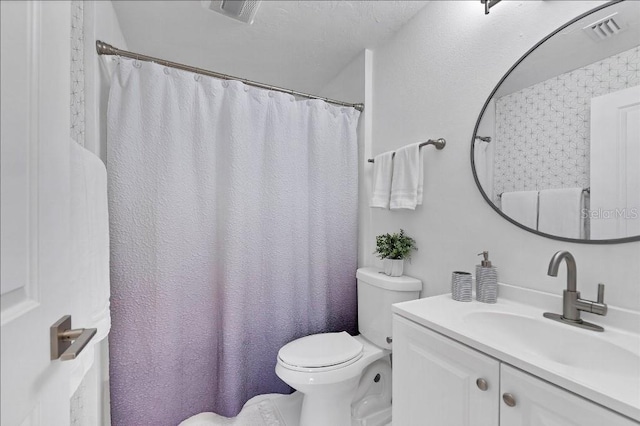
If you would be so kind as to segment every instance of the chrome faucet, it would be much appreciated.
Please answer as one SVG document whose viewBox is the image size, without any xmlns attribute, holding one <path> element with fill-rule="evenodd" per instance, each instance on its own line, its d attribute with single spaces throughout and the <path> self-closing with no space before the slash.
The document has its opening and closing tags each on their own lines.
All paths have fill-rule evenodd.
<svg viewBox="0 0 640 426">
<path fill-rule="evenodd" d="M 563 314 L 544 313 L 544 317 L 576 326 L 596 331 L 604 331 L 603 327 L 583 321 L 580 317 L 582 311 L 588 312 L 604 316 L 607 312 L 607 306 L 604 302 L 604 284 L 598 284 L 597 302 L 581 299 L 580 294 L 577 290 L 577 271 L 575 259 L 572 254 L 567 251 L 558 251 L 552 256 L 548 269 L 548 275 L 556 277 L 562 260 L 565 260 L 567 265 L 567 287 L 563 294 Z"/>
</svg>

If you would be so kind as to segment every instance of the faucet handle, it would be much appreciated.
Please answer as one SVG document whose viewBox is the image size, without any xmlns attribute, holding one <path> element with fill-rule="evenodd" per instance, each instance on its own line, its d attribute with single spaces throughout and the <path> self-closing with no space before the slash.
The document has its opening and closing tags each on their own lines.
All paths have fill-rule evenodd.
<svg viewBox="0 0 640 426">
<path fill-rule="evenodd" d="M 599 283 L 598 285 L 597 298 L 597 303 L 604 304 L 604 296 L 605 286 L 603 283 Z"/>
</svg>

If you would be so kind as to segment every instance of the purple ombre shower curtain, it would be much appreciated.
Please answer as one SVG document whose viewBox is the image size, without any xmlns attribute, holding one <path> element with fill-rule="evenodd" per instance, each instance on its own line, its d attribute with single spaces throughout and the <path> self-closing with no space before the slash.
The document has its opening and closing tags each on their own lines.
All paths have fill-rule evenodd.
<svg viewBox="0 0 640 426">
<path fill-rule="evenodd" d="M 245 401 L 257 394 L 290 390 L 274 373 L 278 349 L 285 343 L 310 333 L 344 330 L 356 332 L 357 202 L 357 110 L 329 105 L 321 101 L 296 100 L 290 95 L 253 88 L 236 81 L 224 81 L 150 64 L 122 59 L 113 77 L 108 110 L 108 168 L 111 236 L 112 328 L 110 339 L 110 376 L 113 426 L 172 425 L 200 412 L 211 411 L 230 417 L 238 413 Z"/>
</svg>

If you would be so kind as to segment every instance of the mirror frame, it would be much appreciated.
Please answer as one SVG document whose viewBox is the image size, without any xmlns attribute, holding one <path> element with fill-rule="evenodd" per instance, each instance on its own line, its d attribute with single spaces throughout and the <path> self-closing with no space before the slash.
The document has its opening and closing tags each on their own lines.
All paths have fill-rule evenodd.
<svg viewBox="0 0 640 426">
<path fill-rule="evenodd" d="M 560 241 L 585 244 L 616 244 L 640 241 L 640 235 L 628 237 L 611 239 L 592 240 L 568 238 L 545 233 L 528 227 L 516 221 L 505 214 L 493 202 L 485 192 L 481 185 L 476 172 L 474 151 L 475 147 L 475 137 L 485 111 L 493 97 L 501 85 L 517 66 L 531 54 L 535 50 L 552 37 L 574 23 L 596 12 L 605 8 L 624 1 L 625 0 L 614 0 L 601 5 L 578 16 L 558 28 L 538 42 L 514 63 L 499 81 L 488 97 L 483 106 L 476 122 L 471 140 L 471 148 L 470 156 L 472 171 L 476 185 L 484 199 L 497 213 L 509 222 L 527 231 L 540 236 Z"/>
</svg>

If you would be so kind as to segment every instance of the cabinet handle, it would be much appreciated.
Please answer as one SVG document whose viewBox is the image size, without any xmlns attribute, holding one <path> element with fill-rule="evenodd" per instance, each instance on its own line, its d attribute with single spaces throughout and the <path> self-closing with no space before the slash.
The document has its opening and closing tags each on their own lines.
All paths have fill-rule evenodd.
<svg viewBox="0 0 640 426">
<path fill-rule="evenodd" d="M 516 400 L 514 396 L 512 394 L 508 393 L 504 393 L 503 396 L 503 400 L 506 405 L 510 407 L 514 407 L 516 404 Z"/>
<path fill-rule="evenodd" d="M 488 388 L 488 384 L 486 380 L 482 378 L 478 378 L 476 381 L 476 384 L 478 388 L 482 391 L 486 391 Z"/>
</svg>

